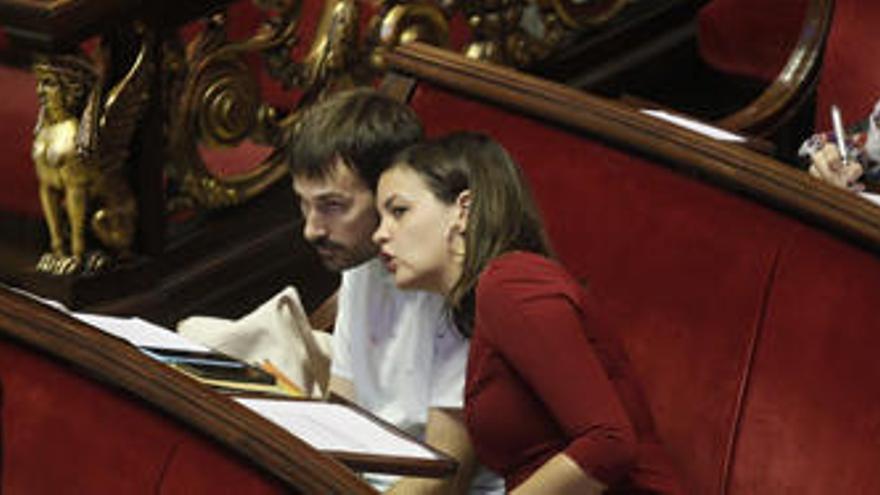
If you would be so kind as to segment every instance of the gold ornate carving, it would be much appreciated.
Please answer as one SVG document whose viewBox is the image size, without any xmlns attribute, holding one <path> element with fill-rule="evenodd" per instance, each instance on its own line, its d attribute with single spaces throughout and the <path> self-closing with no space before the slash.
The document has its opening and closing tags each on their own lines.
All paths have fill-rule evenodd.
<svg viewBox="0 0 880 495">
<path fill-rule="evenodd" d="M 128 255 L 134 237 L 137 215 L 137 206 L 126 177 L 131 138 L 149 99 L 149 89 L 154 70 L 151 36 L 143 32 L 139 49 L 130 67 L 117 79 L 110 78 L 111 68 L 107 62 L 93 60 L 83 54 L 38 57 L 34 65 L 41 108 L 36 126 L 32 154 L 39 183 L 39 194 L 51 241 L 51 251 L 43 255 L 38 263 L 37 270 L 59 275 L 99 270 L 113 259 L 107 253 L 88 249 L 86 221 L 89 220 L 89 232 L 107 249 L 119 256 Z"/>
<path fill-rule="evenodd" d="M 525 67 L 549 55 L 566 40 L 580 31 L 604 22 L 618 13 L 628 0 L 458 0 L 449 6 L 462 12 L 472 30 L 472 40 L 465 48 L 465 54 L 470 58 L 519 67 Z"/>
<path fill-rule="evenodd" d="M 415 1 L 403 2 L 385 1 L 382 6 L 379 13 L 370 20 L 370 41 L 367 46 L 371 49 L 371 63 L 374 68 L 381 69 L 384 65 L 382 58 L 384 52 L 400 43 L 415 41 L 421 41 L 437 46 L 446 47 L 449 43 L 449 24 L 447 18 L 448 14 L 440 7 L 433 2 L 425 1 Z"/>
<path fill-rule="evenodd" d="M 225 38 L 226 17 L 220 13 L 209 20 L 204 30 L 186 49 L 167 49 L 164 72 L 171 75 L 166 103 L 171 112 L 168 133 L 171 149 L 168 177 L 176 186 L 177 196 L 172 198 L 170 208 L 196 206 L 218 208 L 243 203 L 286 175 L 280 151 L 290 128 L 299 116 L 297 109 L 306 106 L 332 92 L 368 82 L 377 69 L 381 71 L 383 52 L 398 43 L 416 40 L 442 46 L 449 44 L 449 17 L 461 11 L 472 28 L 472 40 L 465 50 L 470 57 L 522 67 L 549 55 L 572 30 L 611 17 L 627 0 L 374 0 L 378 12 L 369 20 L 367 36 L 362 40 L 359 30 L 362 3 L 355 0 L 326 0 L 312 40 L 300 61 L 291 55 L 301 40 L 302 0 L 252 0 L 268 16 L 254 36 L 236 43 Z M 248 141 L 277 150 L 248 168 L 248 173 L 220 176 L 211 172 L 205 162 L 204 149 L 241 146 Z M 260 86 L 244 58 L 261 54 L 268 74 L 286 89 L 297 88 L 300 95 L 295 108 L 275 109 L 263 102 Z"/>
<path fill-rule="evenodd" d="M 462 0 L 457 6 L 466 18 L 471 29 L 472 40 L 465 48 L 464 53 L 470 58 L 519 67 L 525 66 L 549 54 L 564 32 L 563 28 L 556 15 L 545 8 L 539 10 L 535 3 L 524 0 L 492 0 L 488 1 Z"/>
<path fill-rule="evenodd" d="M 168 175 L 180 184 L 182 195 L 173 199 L 172 208 L 196 205 L 209 208 L 218 208 L 241 203 L 258 194 L 286 175 L 286 167 L 281 158 L 287 128 L 296 120 L 297 112 L 272 108 L 263 102 L 258 84 L 243 58 L 249 54 L 263 54 L 268 74 L 288 89 L 295 87 L 301 89 L 300 106 L 320 98 L 326 93 L 357 84 L 362 58 L 358 51 L 359 8 L 353 0 L 327 0 L 312 44 L 300 63 L 290 55 L 297 42 L 301 0 L 254 0 L 257 7 L 273 13 L 254 36 L 242 42 L 229 42 L 224 35 L 225 16 L 218 15 L 211 19 L 202 33 L 190 44 L 187 55 L 178 66 L 183 74 L 172 86 L 169 106 L 172 110 L 169 137 L 172 149 L 172 160 Z M 199 146 L 236 146 L 247 140 L 275 148 L 275 152 L 245 173 L 223 177 L 215 176 L 209 171 L 200 154 Z"/>
<path fill-rule="evenodd" d="M 168 45 L 165 66 L 169 74 L 177 74 L 177 78 L 170 81 L 167 107 L 171 110 L 168 132 L 171 160 L 167 168 L 169 179 L 177 183 L 180 195 L 172 199 L 172 208 L 192 201 L 213 208 L 237 204 L 256 194 L 283 175 L 283 169 L 278 165 L 264 164 L 257 167 L 246 176 L 237 176 L 224 179 L 213 176 L 203 160 L 200 147 L 232 147 L 255 135 L 258 128 L 262 102 L 259 85 L 241 55 L 250 48 L 244 43 L 228 43 L 225 36 L 223 15 L 218 15 L 208 21 L 204 30 L 190 45 L 187 57 L 177 53 Z"/>
</svg>

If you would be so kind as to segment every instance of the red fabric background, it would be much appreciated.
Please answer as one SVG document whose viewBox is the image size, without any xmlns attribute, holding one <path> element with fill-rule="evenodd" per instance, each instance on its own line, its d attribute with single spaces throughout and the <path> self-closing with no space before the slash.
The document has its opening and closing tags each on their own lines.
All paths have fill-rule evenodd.
<svg viewBox="0 0 880 495">
<path fill-rule="evenodd" d="M 65 366 L 4 340 L 0 340 L 0 420 L 0 463 L 0 493 L 33 495 L 67 493 L 173 494 L 178 493 L 284 493 L 277 484 L 242 460 L 131 397 L 85 378 Z"/>
<path fill-rule="evenodd" d="M 880 1 L 836 0 L 835 5 L 835 17 L 827 44 L 818 88 L 817 101 L 816 128 L 820 130 L 831 129 L 829 109 L 832 104 L 837 104 L 841 109 L 846 124 L 853 124 L 867 117 L 876 101 L 880 98 L 880 64 L 877 60 L 877 53 L 880 53 L 880 37 L 877 32 L 880 21 Z"/>
<path fill-rule="evenodd" d="M 27 71 L 0 65 L 0 120 L 3 129 L 0 141 L 0 211 L 8 212 L 37 218 L 42 215 L 38 195 L 38 185 L 30 154 L 38 108 L 35 78 Z"/>
<path fill-rule="evenodd" d="M 698 39 L 701 56 L 710 65 L 722 71 L 765 81 L 774 80 L 795 46 L 801 30 L 808 0 L 713 0 L 701 9 L 698 18 Z"/>
<path fill-rule="evenodd" d="M 442 92 L 422 84 L 412 102 L 434 134 L 463 128 L 486 132 L 500 140 L 523 165 L 545 217 L 552 240 L 563 263 L 578 276 L 587 279 L 603 317 L 620 332 L 645 389 L 661 434 L 693 493 L 759 493 L 861 493 L 880 482 L 871 465 L 880 462 L 880 451 L 871 448 L 880 400 L 874 390 L 880 365 L 872 363 L 880 314 L 869 310 L 880 292 L 880 264 L 877 259 L 779 213 L 638 156 L 621 153 L 610 146 Z M 867 414 L 853 433 L 842 434 L 857 410 Z M 828 345 L 838 331 L 847 333 L 848 344 Z M 827 275 L 822 258 L 834 256 L 833 276 Z M 813 367 L 790 360 L 796 356 L 817 358 Z M 820 320 L 811 311 L 831 302 Z M 844 301 L 863 306 L 849 312 Z M 820 407 L 817 400 L 825 394 L 831 399 Z M 842 467 L 839 459 L 851 459 L 853 464 Z M 830 318 L 841 314 L 840 325 Z M 827 477 L 815 481 L 817 471 Z"/>
<path fill-rule="evenodd" d="M 880 476 L 876 473 L 880 460 L 880 395 L 877 391 L 880 380 L 880 366 L 876 355 L 880 345 L 880 313 L 878 307 L 880 268 L 877 257 L 842 243 L 818 231 L 804 227 L 797 230 L 782 252 L 756 358 L 748 400 L 744 412 L 732 482 L 734 493 L 813 494 L 843 493 L 856 494 L 880 493 Z"/>
</svg>

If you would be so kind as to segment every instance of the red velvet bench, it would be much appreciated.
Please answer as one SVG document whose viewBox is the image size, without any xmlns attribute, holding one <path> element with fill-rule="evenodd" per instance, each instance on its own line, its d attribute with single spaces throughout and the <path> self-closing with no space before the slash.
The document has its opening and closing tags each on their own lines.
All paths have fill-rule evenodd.
<svg viewBox="0 0 880 495">
<path fill-rule="evenodd" d="M 242 406 L 144 355 L 133 347 L 0 287 L 0 492 L 7 494 L 49 495 L 62 493 L 187 494 L 216 493 L 240 494 L 327 493 L 342 495 L 376 493 L 350 470 Z"/>
<path fill-rule="evenodd" d="M 389 58 L 391 68 L 418 79 L 410 101 L 434 134 L 465 128 L 486 132 L 500 140 L 523 166 L 547 222 L 550 236 L 562 262 L 589 285 L 603 319 L 619 331 L 645 388 L 661 434 L 692 494 L 775 494 L 880 493 L 880 448 L 880 396 L 876 392 L 880 377 L 880 312 L 876 311 L 880 284 L 880 209 L 854 195 L 834 189 L 780 163 L 735 145 L 717 142 L 640 115 L 619 105 L 504 69 L 476 65 L 456 56 L 415 44 L 400 49 Z M 407 90 L 406 80 L 392 79 L 388 85 Z"/>
<path fill-rule="evenodd" d="M 832 104 L 839 105 L 847 124 L 853 124 L 867 117 L 880 97 L 880 66 L 876 62 L 876 54 L 880 48 L 880 37 L 877 36 L 876 27 L 880 19 L 880 2 L 862 2 L 855 0 L 836 0 L 834 21 L 825 50 L 822 70 L 817 91 L 817 130 L 822 131 L 831 129 L 829 109 Z"/>
<path fill-rule="evenodd" d="M 28 70 L 14 67 L 0 65 L 0 94 L 4 100 L 0 104 L 0 119 L 3 123 L 3 138 L 0 143 L 0 211 L 14 215 L 20 215 L 30 218 L 42 218 L 42 213 L 38 196 L 38 186 L 30 154 L 38 110 L 35 78 Z"/>
</svg>

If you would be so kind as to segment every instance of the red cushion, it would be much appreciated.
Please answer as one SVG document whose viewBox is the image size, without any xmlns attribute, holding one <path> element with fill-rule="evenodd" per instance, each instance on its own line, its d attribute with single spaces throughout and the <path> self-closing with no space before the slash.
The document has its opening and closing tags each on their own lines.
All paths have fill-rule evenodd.
<svg viewBox="0 0 880 495">
<path fill-rule="evenodd" d="M 880 314 L 877 309 L 880 268 L 876 255 L 846 244 L 814 229 L 801 228 L 782 250 L 760 340 L 737 445 L 737 460 L 731 477 L 733 492 L 814 495 L 833 493 L 867 494 L 880 492 L 880 476 L 876 475 L 880 457 L 877 442 L 880 437 L 880 396 L 877 392 L 880 370 L 876 354 L 880 346 Z"/>
<path fill-rule="evenodd" d="M 880 313 L 876 309 L 880 264 L 874 256 L 762 205 L 602 143 L 421 84 L 412 101 L 433 135 L 463 128 L 486 132 L 500 140 L 523 166 L 545 218 L 551 238 L 563 263 L 578 276 L 587 280 L 604 318 L 619 331 L 644 387 L 662 439 L 679 465 L 690 493 L 879 493 L 880 483 L 875 467 L 880 461 L 876 440 L 880 434 L 880 395 L 873 393 L 880 380 L 880 366 L 874 355 L 880 344 Z"/>
<path fill-rule="evenodd" d="M 0 461 L 0 492 L 14 494 L 95 493 L 283 493 L 274 481 L 252 467 L 248 463 L 134 398 L 85 378 L 69 367 L 0 338 L 0 431 L 2 438 Z"/>
<path fill-rule="evenodd" d="M 832 104 L 837 104 L 841 109 L 845 120 L 849 125 L 867 117 L 880 95 L 880 64 L 876 60 L 876 55 L 880 50 L 880 37 L 877 33 L 877 27 L 880 20 L 880 1 L 836 0 L 832 28 L 827 43 L 818 90 L 817 99 L 816 128 L 821 130 L 830 129 L 830 118 L 828 110 Z"/>
<path fill-rule="evenodd" d="M 36 93 L 36 84 L 34 76 L 27 71 L 0 65 L 0 92 L 3 96 L 3 102 L 0 106 L 0 122 L 2 122 L 3 139 L 0 139 L 0 189 L 0 211 L 9 212 L 37 218 L 42 216 L 38 195 L 38 185 L 31 156 L 31 148 L 39 105 Z"/>
<path fill-rule="evenodd" d="M 701 9 L 698 18 L 698 40 L 701 57 L 710 65 L 722 71 L 765 81 L 773 81 L 784 65 L 795 46 L 803 24 L 808 0 L 714 0 Z"/>
<path fill-rule="evenodd" d="M 719 493 L 738 414 L 738 393 L 743 384 L 754 329 L 760 324 L 762 294 L 773 266 L 775 251 L 790 228 L 781 217 L 750 202 L 596 142 L 479 104 L 436 91 L 422 84 L 412 102 L 433 134 L 464 128 L 487 132 L 500 140 L 523 166 L 544 214 L 553 243 L 563 263 L 578 276 L 587 279 L 608 322 L 621 331 L 629 353 L 644 384 L 661 436 L 683 471 L 692 493 Z"/>
</svg>

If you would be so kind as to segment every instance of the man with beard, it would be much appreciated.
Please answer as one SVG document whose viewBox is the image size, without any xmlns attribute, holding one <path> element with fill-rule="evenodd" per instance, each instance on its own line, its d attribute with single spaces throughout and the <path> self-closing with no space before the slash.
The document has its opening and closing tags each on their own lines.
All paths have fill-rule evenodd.
<svg viewBox="0 0 880 495">
<path fill-rule="evenodd" d="M 370 474 L 369 479 L 380 490 L 392 485 L 389 493 L 503 493 L 503 482 L 489 472 L 478 470 L 462 417 L 464 376 L 468 349 L 467 341 L 456 332 L 444 311 L 442 297 L 429 293 L 399 291 L 377 255 L 378 251 L 371 238 L 378 224 L 374 193 L 378 178 L 397 152 L 423 138 L 423 129 L 416 114 L 407 106 L 368 88 L 339 93 L 305 111 L 293 130 L 289 159 L 293 187 L 304 219 L 303 235 L 316 249 L 327 269 L 343 272 L 334 334 L 329 391 L 353 402 L 458 460 L 460 469 L 451 479 L 394 478 Z"/>
</svg>

